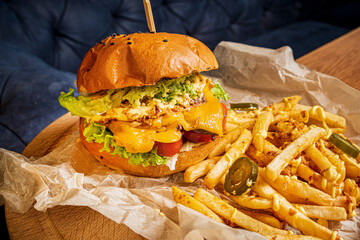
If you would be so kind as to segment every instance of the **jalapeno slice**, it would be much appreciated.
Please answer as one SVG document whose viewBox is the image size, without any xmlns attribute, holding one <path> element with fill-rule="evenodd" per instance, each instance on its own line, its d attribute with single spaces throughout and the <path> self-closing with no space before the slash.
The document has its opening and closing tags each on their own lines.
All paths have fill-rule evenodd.
<svg viewBox="0 0 360 240">
<path fill-rule="evenodd" d="M 335 145 L 338 148 L 348 155 L 354 158 L 356 158 L 359 156 L 360 152 L 360 150 L 357 148 L 352 144 L 345 139 L 340 135 L 335 133 L 332 133 L 329 139 L 329 141 Z"/>
<path fill-rule="evenodd" d="M 226 174 L 224 186 L 225 191 L 232 195 L 240 195 L 244 193 L 248 190 L 252 188 L 256 181 L 258 176 L 258 167 L 256 163 L 246 157 L 242 157 L 237 159 L 230 168 L 227 174 Z"/>
<path fill-rule="evenodd" d="M 254 103 L 230 103 L 230 108 L 232 109 L 244 111 L 248 111 L 255 110 L 259 109 L 259 108 L 258 104 Z"/>
</svg>

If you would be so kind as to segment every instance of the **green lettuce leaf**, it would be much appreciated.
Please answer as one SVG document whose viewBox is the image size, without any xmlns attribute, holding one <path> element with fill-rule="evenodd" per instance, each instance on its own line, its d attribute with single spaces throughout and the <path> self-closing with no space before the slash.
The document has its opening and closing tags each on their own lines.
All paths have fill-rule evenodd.
<svg viewBox="0 0 360 240">
<path fill-rule="evenodd" d="M 93 99 L 88 96 L 80 96 L 74 97 L 74 89 L 70 88 L 68 93 L 62 92 L 61 93 L 58 99 L 59 103 L 70 112 L 75 115 L 82 117 L 87 117 L 101 114 L 107 111 L 112 108 L 113 102 L 110 97 L 113 90 L 108 91 L 108 94 L 101 98 Z"/>
<path fill-rule="evenodd" d="M 127 101 L 133 108 L 140 106 L 142 102 L 148 99 L 159 99 L 164 102 L 170 102 L 177 99 L 177 97 L 182 97 L 186 94 L 193 98 L 199 96 L 200 94 L 194 87 L 195 75 L 192 74 L 175 79 L 167 79 L 161 80 L 154 85 L 150 86 L 136 87 L 130 87 L 102 92 L 101 95 L 95 98 L 91 96 L 80 96 L 74 97 L 74 89 L 70 88 L 68 93 L 62 92 L 58 99 L 60 104 L 74 115 L 82 117 L 89 117 L 102 114 L 113 108 L 120 106 L 123 102 Z M 228 94 L 223 90 L 219 83 L 216 83 L 214 88 L 211 89 L 215 97 L 219 99 L 228 100 L 229 98 Z"/>
<path fill-rule="evenodd" d="M 227 101 L 229 99 L 229 95 L 228 94 L 221 86 L 219 82 L 217 82 L 213 88 L 211 90 L 215 97 L 219 99 L 224 99 L 222 100 Z"/>
<path fill-rule="evenodd" d="M 127 100 L 132 106 L 134 108 L 140 106 L 143 100 L 155 98 L 167 102 L 171 102 L 177 96 L 182 96 L 186 93 L 193 97 L 199 96 L 199 93 L 193 88 L 194 74 L 175 79 L 165 79 L 158 82 L 154 86 L 132 87 L 127 87 L 122 89 L 112 90 L 102 93 L 104 95 L 95 99 L 90 96 L 80 96 L 74 97 L 74 89 L 70 88 L 68 93 L 62 92 L 58 99 L 60 104 L 74 115 L 82 117 L 89 117 L 104 113 L 112 108 L 117 107 L 123 102 Z"/>
<path fill-rule="evenodd" d="M 106 129 L 106 127 L 100 124 L 91 122 L 88 126 L 84 128 L 83 135 L 86 137 L 86 141 L 89 142 L 104 143 L 104 147 L 99 151 L 101 152 L 105 151 L 110 153 L 112 155 L 118 155 L 123 158 L 128 158 L 128 162 L 131 164 L 137 165 L 141 164 L 145 167 L 149 165 L 155 166 L 160 165 L 166 165 L 168 157 L 159 156 L 157 153 L 157 149 L 155 147 L 152 151 L 145 153 L 133 153 L 127 152 L 125 148 L 117 145 L 114 140 L 113 135 L 110 131 Z M 110 147 L 115 148 L 112 152 Z"/>
</svg>

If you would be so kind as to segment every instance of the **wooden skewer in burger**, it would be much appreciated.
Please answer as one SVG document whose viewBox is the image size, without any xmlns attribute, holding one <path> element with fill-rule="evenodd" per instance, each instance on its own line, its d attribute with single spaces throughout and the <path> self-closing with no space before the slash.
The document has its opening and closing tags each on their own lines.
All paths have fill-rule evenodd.
<svg viewBox="0 0 360 240">
<path fill-rule="evenodd" d="M 153 17 L 151 5 L 150 0 L 143 0 L 144 9 L 147 21 L 147 23 L 149 30 L 151 33 L 155 33 L 156 31 L 156 29 Z"/>
</svg>

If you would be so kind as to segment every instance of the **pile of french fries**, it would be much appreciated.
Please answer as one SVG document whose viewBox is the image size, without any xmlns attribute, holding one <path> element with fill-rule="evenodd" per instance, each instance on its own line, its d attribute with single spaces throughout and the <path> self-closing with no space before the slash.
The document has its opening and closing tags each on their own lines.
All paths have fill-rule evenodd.
<svg viewBox="0 0 360 240">
<path fill-rule="evenodd" d="M 227 120 L 226 133 L 218 142 L 206 160 L 190 167 L 185 171 L 184 178 L 185 182 L 193 182 L 202 176 L 204 186 L 209 189 L 215 188 L 224 192 L 223 200 L 200 187 L 192 196 L 186 192 L 174 186 L 172 188 L 175 201 L 188 207 L 192 208 L 217 221 L 235 227 L 239 227 L 259 233 L 270 239 L 341 239 L 337 232 L 328 229 L 328 221 L 342 221 L 354 216 L 356 207 L 360 202 L 360 189 L 358 184 L 360 177 L 360 165 L 358 160 L 347 155 L 327 140 L 332 132 L 340 134 L 344 133 L 346 128 L 346 122 L 343 117 L 327 112 L 319 106 L 310 107 L 299 104 L 301 96 L 292 96 L 259 110 L 240 112 L 229 110 Z M 227 193 L 222 189 L 226 174 L 235 160 L 242 156 L 246 156 L 258 164 L 259 169 L 257 181 L 250 190 L 242 195 L 234 196 Z M 301 231 L 303 235 L 294 235 L 292 231 L 283 230 L 285 222 Z"/>
</svg>

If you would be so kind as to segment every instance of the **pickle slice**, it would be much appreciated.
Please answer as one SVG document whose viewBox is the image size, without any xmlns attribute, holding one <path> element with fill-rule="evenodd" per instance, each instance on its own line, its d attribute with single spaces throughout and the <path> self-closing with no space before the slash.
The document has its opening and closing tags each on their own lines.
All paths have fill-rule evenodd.
<svg viewBox="0 0 360 240">
<path fill-rule="evenodd" d="M 258 104 L 254 103 L 230 103 L 230 108 L 232 109 L 244 111 L 248 111 L 255 110 L 259 109 L 259 108 Z"/>
<path fill-rule="evenodd" d="M 237 159 L 230 168 L 227 174 L 226 174 L 224 186 L 225 191 L 232 195 L 241 195 L 251 189 L 255 183 L 257 179 L 258 175 L 258 167 L 256 163 L 246 157 L 242 157 Z"/>
<path fill-rule="evenodd" d="M 352 144 L 345 139 L 340 135 L 335 133 L 332 133 L 329 139 L 329 141 L 335 145 L 338 148 L 348 155 L 354 158 L 356 158 L 359 156 L 360 150 L 357 148 Z"/>
</svg>

